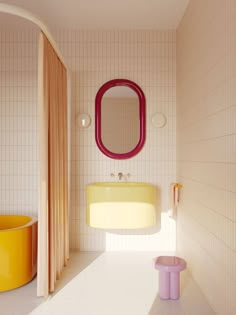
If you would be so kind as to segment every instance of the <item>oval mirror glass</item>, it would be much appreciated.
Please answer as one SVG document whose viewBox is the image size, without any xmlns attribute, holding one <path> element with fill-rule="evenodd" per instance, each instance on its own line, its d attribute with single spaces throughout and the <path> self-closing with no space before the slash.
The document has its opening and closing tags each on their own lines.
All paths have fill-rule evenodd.
<svg viewBox="0 0 236 315">
<path fill-rule="evenodd" d="M 102 142 L 107 149 L 112 152 L 116 154 L 123 154 L 132 151 L 138 143 L 140 134 L 139 119 L 139 99 L 137 94 L 133 90 L 128 87 L 124 86 L 117 86 L 111 88 L 105 92 L 102 98 L 101 107 L 101 119 L 102 123 L 101 130 L 101 138 Z"/>
<path fill-rule="evenodd" d="M 99 90 L 96 97 L 96 139 L 99 149 L 106 155 L 115 159 L 123 159 L 132 157 L 140 151 L 145 141 L 145 98 L 142 90 L 133 82 L 128 80 L 118 79 L 105 83 Z"/>
</svg>

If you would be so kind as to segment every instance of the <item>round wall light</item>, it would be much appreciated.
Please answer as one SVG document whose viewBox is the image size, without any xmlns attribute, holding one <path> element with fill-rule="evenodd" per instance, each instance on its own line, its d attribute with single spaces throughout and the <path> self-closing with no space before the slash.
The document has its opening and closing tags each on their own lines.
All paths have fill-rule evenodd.
<svg viewBox="0 0 236 315">
<path fill-rule="evenodd" d="M 166 116 L 163 114 L 159 112 L 155 113 L 152 117 L 151 121 L 153 126 L 156 128 L 162 128 L 166 125 L 167 121 Z"/>
<path fill-rule="evenodd" d="M 89 115 L 87 114 L 79 114 L 77 119 L 77 123 L 80 128 L 87 128 L 89 127 L 91 123 L 91 119 Z"/>
</svg>

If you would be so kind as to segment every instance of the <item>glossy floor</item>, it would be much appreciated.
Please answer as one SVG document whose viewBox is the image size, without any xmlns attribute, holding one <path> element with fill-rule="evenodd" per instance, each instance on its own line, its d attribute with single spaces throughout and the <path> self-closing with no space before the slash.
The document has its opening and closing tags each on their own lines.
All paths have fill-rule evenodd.
<svg viewBox="0 0 236 315">
<path fill-rule="evenodd" d="M 35 297 L 36 291 L 36 280 L 21 288 L 0 294 L 0 315 L 65 315 L 151 315 L 158 314 L 167 315 L 211 315 L 215 314 L 210 307 L 202 293 L 187 271 L 181 272 L 181 298 L 177 301 L 160 301 L 158 294 L 158 271 L 153 268 L 153 261 L 156 256 L 156 253 L 95 253 L 83 252 L 77 253 L 75 252 L 71 254 L 70 264 L 66 268 L 62 278 L 58 283 L 58 288 L 54 295 L 46 300 Z"/>
</svg>

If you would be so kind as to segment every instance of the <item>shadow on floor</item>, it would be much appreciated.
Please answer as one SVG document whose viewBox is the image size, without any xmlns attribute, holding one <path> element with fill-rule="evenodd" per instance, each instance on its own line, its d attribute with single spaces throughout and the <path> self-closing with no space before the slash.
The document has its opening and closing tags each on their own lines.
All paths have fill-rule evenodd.
<svg viewBox="0 0 236 315">
<path fill-rule="evenodd" d="M 81 272 L 85 269 L 94 261 L 101 255 L 104 253 L 102 252 L 89 252 L 91 253 L 85 252 L 79 252 L 79 256 L 77 251 L 71 251 L 70 254 L 70 258 L 68 264 L 64 269 L 62 274 L 60 280 L 57 281 L 56 285 L 56 289 L 54 293 L 52 295 L 54 296 L 62 289 L 75 277 Z"/>
<path fill-rule="evenodd" d="M 180 296 L 179 300 L 161 300 L 158 294 L 157 295 L 148 314 L 149 315 L 154 315 L 158 314 L 167 315 L 173 314 L 178 315 L 213 315 L 217 314 L 212 310 L 205 297 L 196 283 L 193 279 L 188 271 L 186 271 L 181 273 L 180 280 Z"/>
<path fill-rule="evenodd" d="M 37 297 L 37 278 L 34 278 L 31 282 L 19 288 L 6 292 L 0 293 L 0 315 L 23 315 L 30 314 L 40 308 L 47 304 L 45 298 Z M 79 256 L 77 252 L 70 252 L 70 259 L 62 274 L 61 279 L 57 281 L 56 286 L 56 290 L 53 295 L 50 295 L 49 299 L 54 296 L 62 289 L 75 277 L 81 272 L 85 269 L 95 260 L 103 253 L 101 252 L 93 252 L 84 254 L 81 251 Z"/>
</svg>

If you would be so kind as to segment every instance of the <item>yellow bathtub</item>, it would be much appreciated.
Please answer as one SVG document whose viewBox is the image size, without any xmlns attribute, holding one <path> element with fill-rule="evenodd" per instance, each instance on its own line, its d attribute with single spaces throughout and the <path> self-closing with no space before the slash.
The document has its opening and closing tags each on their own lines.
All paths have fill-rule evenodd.
<svg viewBox="0 0 236 315">
<path fill-rule="evenodd" d="M 37 219 L 33 217 L 17 215 L 0 215 L 0 292 L 2 292 L 19 287 L 29 282 L 36 275 L 37 263 Z"/>
</svg>

